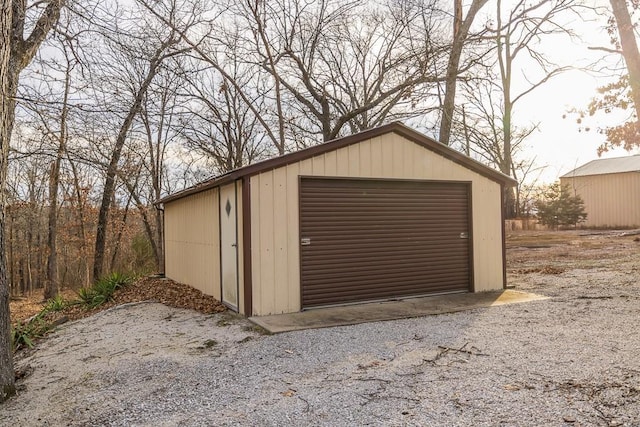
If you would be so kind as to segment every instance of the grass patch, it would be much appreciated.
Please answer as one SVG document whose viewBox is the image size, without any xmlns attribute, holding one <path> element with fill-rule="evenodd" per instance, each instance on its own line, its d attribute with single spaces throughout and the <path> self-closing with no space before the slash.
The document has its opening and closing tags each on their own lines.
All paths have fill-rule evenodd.
<svg viewBox="0 0 640 427">
<path fill-rule="evenodd" d="M 262 335 L 272 335 L 272 333 L 266 329 L 256 324 L 252 324 L 242 327 L 243 331 L 248 332 L 253 332 Z"/>
<path fill-rule="evenodd" d="M 232 325 L 233 323 L 230 319 L 226 318 L 222 318 L 224 319 L 219 319 L 216 323 L 217 326 L 220 327 L 224 327 Z"/>
<path fill-rule="evenodd" d="M 556 275 L 564 273 L 566 269 L 561 267 L 547 266 L 542 267 L 524 268 L 515 270 L 514 273 L 519 274 L 525 274 L 538 273 L 543 274 Z"/>
<path fill-rule="evenodd" d="M 547 248 L 558 245 L 569 244 L 578 237 L 575 232 L 567 231 L 563 232 L 549 231 L 522 231 L 520 232 L 512 232 L 507 234 L 506 241 L 507 246 L 512 247 L 543 248 Z"/>
<path fill-rule="evenodd" d="M 211 348 L 217 345 L 218 343 L 216 340 L 212 339 L 207 339 L 203 344 L 205 348 Z"/>
</svg>

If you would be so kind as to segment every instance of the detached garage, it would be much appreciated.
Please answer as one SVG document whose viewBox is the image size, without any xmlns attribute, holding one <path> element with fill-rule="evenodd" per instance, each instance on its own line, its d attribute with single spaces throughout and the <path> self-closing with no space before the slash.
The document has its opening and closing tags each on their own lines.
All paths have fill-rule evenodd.
<svg viewBox="0 0 640 427">
<path fill-rule="evenodd" d="M 399 123 L 392 123 L 351 136 L 238 169 L 162 199 L 165 215 L 165 273 L 169 278 L 188 284 L 216 297 L 233 309 L 248 316 L 286 313 L 324 306 L 455 292 L 476 292 L 502 289 L 506 284 L 502 194 L 504 186 L 515 184 L 512 179 L 465 156 Z"/>
<path fill-rule="evenodd" d="M 640 155 L 622 157 L 594 160 L 575 169 L 560 177 L 561 185 L 569 187 L 571 191 L 580 196 L 583 200 L 587 216 L 586 221 L 580 225 L 586 227 L 613 228 L 617 227 L 626 228 L 640 228 Z"/>
</svg>

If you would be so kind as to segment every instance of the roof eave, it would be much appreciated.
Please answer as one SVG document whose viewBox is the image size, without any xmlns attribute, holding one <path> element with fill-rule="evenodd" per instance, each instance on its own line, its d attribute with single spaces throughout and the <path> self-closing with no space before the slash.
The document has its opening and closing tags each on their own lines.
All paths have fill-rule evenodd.
<svg viewBox="0 0 640 427">
<path fill-rule="evenodd" d="M 191 187 L 158 200 L 154 204 L 167 203 L 194 194 L 208 190 L 245 177 L 249 177 L 253 175 L 307 159 L 326 152 L 336 150 L 369 139 L 393 132 L 446 158 L 470 169 L 504 186 L 512 187 L 517 185 L 517 181 L 510 177 L 487 166 L 399 122 L 392 123 L 367 130 L 359 133 L 334 140 L 298 151 L 239 168 L 228 173 L 195 185 Z"/>
</svg>

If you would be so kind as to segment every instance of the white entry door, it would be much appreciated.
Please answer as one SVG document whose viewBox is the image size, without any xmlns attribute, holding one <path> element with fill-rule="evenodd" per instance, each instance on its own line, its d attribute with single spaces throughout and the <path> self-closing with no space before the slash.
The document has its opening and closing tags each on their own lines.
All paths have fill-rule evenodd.
<svg viewBox="0 0 640 427">
<path fill-rule="evenodd" d="M 222 302 L 238 312 L 238 268 L 237 261 L 238 257 L 237 226 L 237 217 L 236 204 L 237 196 L 236 183 L 220 187 L 220 230 L 221 272 Z"/>
</svg>

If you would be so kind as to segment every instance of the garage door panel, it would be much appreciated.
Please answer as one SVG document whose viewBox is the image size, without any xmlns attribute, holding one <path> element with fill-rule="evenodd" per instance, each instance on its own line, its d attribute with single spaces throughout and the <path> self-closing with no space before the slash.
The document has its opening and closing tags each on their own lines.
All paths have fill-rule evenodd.
<svg viewBox="0 0 640 427">
<path fill-rule="evenodd" d="M 333 265 L 333 269 L 320 267 L 316 268 L 311 268 L 306 273 L 309 282 L 318 281 L 331 278 L 338 278 L 345 274 L 352 273 L 359 273 L 357 277 L 352 278 L 352 282 L 365 275 L 370 276 L 380 276 L 382 280 L 386 280 L 385 273 L 394 273 L 394 280 L 399 276 L 408 275 L 419 273 L 425 269 L 431 267 L 432 271 L 428 278 L 422 277 L 417 277 L 421 280 L 428 280 L 441 274 L 448 274 L 460 272 L 462 276 L 467 269 L 449 268 L 442 268 L 442 262 L 417 262 L 419 259 L 402 260 L 399 262 L 394 259 L 386 261 L 386 263 L 380 262 L 373 264 L 373 262 L 345 264 L 347 263 Z M 461 258 L 460 261 L 466 261 Z"/>
<path fill-rule="evenodd" d="M 363 257 L 359 259 L 350 259 L 345 262 L 332 262 L 328 267 L 326 260 L 311 264 L 310 265 L 304 276 L 310 279 L 316 276 L 326 274 L 327 276 L 343 274 L 351 272 L 364 271 L 375 269 L 379 270 L 384 269 L 388 270 L 393 269 L 414 269 L 417 271 L 429 267 L 444 269 L 441 265 L 445 262 L 449 263 L 456 262 L 461 263 L 466 262 L 466 258 L 458 257 L 452 260 L 445 257 L 440 257 L 426 261 L 417 257 L 390 256 L 388 259 L 371 260 Z M 453 271 L 459 271 L 460 269 L 456 267 Z"/>
<path fill-rule="evenodd" d="M 371 265 L 382 264 L 386 262 L 397 264 L 404 262 L 414 264 L 417 260 L 424 264 L 433 263 L 443 263 L 457 261 L 462 262 L 466 262 L 467 258 L 466 254 L 457 252 L 442 252 L 434 253 L 437 248 L 430 251 L 422 245 L 412 250 L 412 248 L 398 249 L 389 249 L 382 247 L 376 247 L 361 253 L 354 254 L 352 249 L 346 249 L 333 251 L 327 250 L 316 255 L 306 263 L 309 273 L 314 266 L 322 268 L 330 269 L 334 267 L 343 265 L 347 266 L 373 264 Z M 457 264 L 455 268 L 460 268 Z"/>
<path fill-rule="evenodd" d="M 429 280 L 416 276 L 420 271 L 415 272 L 402 272 L 405 274 L 397 274 L 392 283 L 389 283 L 389 279 L 380 276 L 365 278 L 358 280 L 350 280 L 349 286 L 341 287 L 330 286 L 328 287 L 321 287 L 322 283 L 318 283 L 309 291 L 308 296 L 323 294 L 330 290 L 333 296 L 338 296 L 342 293 L 358 292 L 358 294 L 365 293 L 368 295 L 378 292 L 388 294 L 387 290 L 383 289 L 383 286 L 393 285 L 395 292 L 399 292 L 398 296 L 409 296 L 407 295 L 402 295 L 403 290 L 417 288 L 417 291 L 411 293 L 424 294 L 431 293 L 435 288 L 446 287 L 459 284 L 460 280 L 464 280 L 464 275 L 456 271 L 443 271 L 438 274 L 434 274 Z M 429 285 L 429 289 L 425 289 L 425 285 Z"/>
<path fill-rule="evenodd" d="M 355 238 L 336 238 L 328 237 L 322 239 L 323 236 L 314 236 L 310 241 L 310 245 L 315 245 L 314 251 L 331 250 L 345 250 L 370 249 L 378 247 L 382 241 L 386 248 L 402 250 L 404 245 L 409 244 L 421 245 L 426 248 L 438 248 L 442 250 L 453 251 L 457 249 L 463 250 L 465 246 L 465 241 L 461 244 L 456 241 L 450 241 L 454 239 L 460 239 L 460 232 L 450 238 L 439 238 L 429 239 L 413 236 L 399 237 L 395 236 L 389 239 L 384 239 L 384 234 L 380 234 L 371 236 L 371 235 L 358 239 L 356 234 Z M 341 246 L 338 249 L 337 245 Z"/>
<path fill-rule="evenodd" d="M 434 286 L 432 292 L 426 293 L 422 291 L 423 288 L 421 283 L 417 283 L 412 287 L 404 286 L 401 290 L 402 291 L 408 294 L 402 297 L 398 297 L 395 292 L 388 290 L 376 290 L 372 291 L 366 288 L 364 291 L 370 292 L 371 300 L 379 300 L 386 299 L 403 298 L 428 295 L 434 293 L 446 293 L 448 288 L 446 284 L 439 287 Z M 349 288 L 349 290 L 342 292 L 338 292 L 337 297 L 344 303 L 360 302 L 362 291 Z M 327 297 L 328 293 L 324 293 L 318 295 L 315 299 L 318 303 L 318 305 L 325 305 L 334 304 L 335 297 Z"/>
<path fill-rule="evenodd" d="M 450 287 L 454 282 L 449 283 L 445 281 L 439 284 L 433 285 L 428 292 L 424 292 L 424 288 L 423 283 L 417 282 L 411 286 L 403 286 L 393 290 L 375 289 L 370 289 L 369 284 L 365 284 L 358 291 L 351 288 L 345 291 L 340 291 L 330 296 L 328 291 L 314 297 L 317 306 L 337 304 L 335 301 L 337 297 L 341 303 L 351 303 L 365 301 L 412 297 L 415 296 L 422 296 L 437 293 L 443 293 L 450 292 Z M 362 299 L 362 292 L 367 292 L 369 298 L 365 300 Z M 404 295 L 398 295 L 398 292 L 402 292 Z"/>
<path fill-rule="evenodd" d="M 469 241 L 465 236 L 469 231 L 469 201 L 468 184 L 453 183 L 406 181 L 346 180 L 302 178 L 300 192 L 300 235 L 306 242 L 301 248 L 302 303 L 304 307 L 444 292 L 468 290 L 470 282 Z"/>
</svg>

